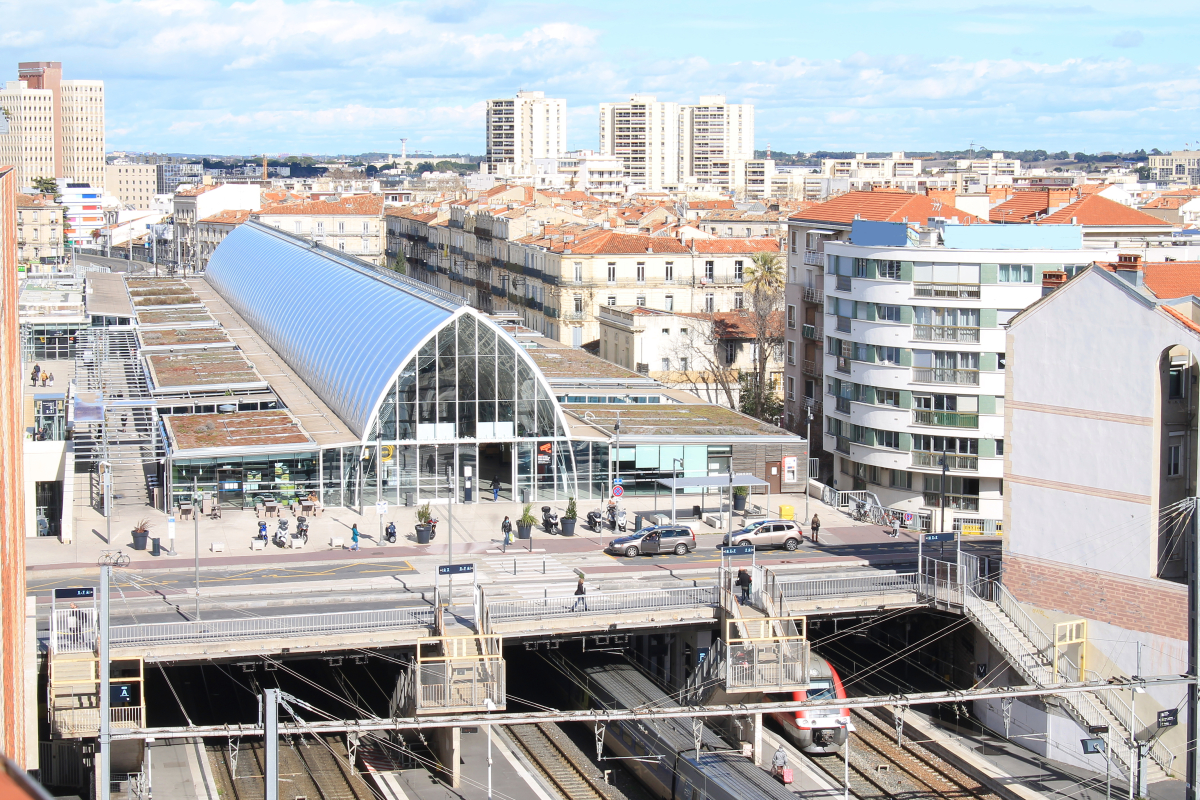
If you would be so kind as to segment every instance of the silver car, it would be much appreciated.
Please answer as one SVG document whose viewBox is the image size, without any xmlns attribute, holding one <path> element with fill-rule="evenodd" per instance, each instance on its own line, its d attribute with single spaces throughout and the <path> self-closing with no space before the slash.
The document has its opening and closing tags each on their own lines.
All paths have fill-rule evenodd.
<svg viewBox="0 0 1200 800">
<path fill-rule="evenodd" d="M 759 548 L 772 547 L 781 547 L 790 551 L 796 550 L 803 540 L 803 531 L 799 524 L 792 520 L 777 519 L 757 522 L 722 538 L 722 546 L 741 546 L 752 545 Z"/>
</svg>

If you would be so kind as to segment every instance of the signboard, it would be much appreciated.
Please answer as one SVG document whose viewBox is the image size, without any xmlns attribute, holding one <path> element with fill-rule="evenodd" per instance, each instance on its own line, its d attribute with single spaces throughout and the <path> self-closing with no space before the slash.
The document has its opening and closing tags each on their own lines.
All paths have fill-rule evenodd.
<svg viewBox="0 0 1200 800">
<path fill-rule="evenodd" d="M 474 564 L 473 563 L 462 564 L 442 565 L 438 567 L 439 575 L 474 574 Z"/>
<path fill-rule="evenodd" d="M 1177 726 L 1178 722 L 1178 709 L 1169 709 L 1165 710 L 1161 710 L 1157 712 L 1157 726 L 1159 729 Z"/>
<path fill-rule="evenodd" d="M 91 587 L 81 587 L 77 588 L 61 588 L 53 590 L 55 599 L 71 599 L 94 598 L 95 589 Z"/>
<path fill-rule="evenodd" d="M 174 540 L 176 533 L 176 520 L 174 516 L 168 517 L 167 530 L 168 539 Z"/>
<path fill-rule="evenodd" d="M 1109 726 L 1105 725 L 1092 725 L 1087 728 L 1090 735 L 1095 736 L 1109 733 Z"/>
<path fill-rule="evenodd" d="M 623 484 L 623 479 L 620 477 L 614 477 L 613 481 L 615 485 L 619 485 Z"/>
<path fill-rule="evenodd" d="M 388 508 L 388 502 L 385 500 L 381 500 L 374 505 L 379 516 L 383 516 L 387 514 Z"/>
<path fill-rule="evenodd" d="M 537 457 L 537 465 L 549 465 L 551 462 L 553 444 L 548 442 L 538 446 Z"/>
<path fill-rule="evenodd" d="M 912 523 L 914 515 L 910 512 L 905 512 L 903 515 L 903 521 L 906 523 Z"/>
<path fill-rule="evenodd" d="M 132 688 L 130 684 L 114 684 L 110 686 L 110 702 L 112 706 L 127 706 L 133 704 Z"/>
<path fill-rule="evenodd" d="M 220 487 L 222 491 L 234 491 L 238 490 L 240 483 L 237 481 L 222 481 Z"/>
<path fill-rule="evenodd" d="M 380 460 L 384 462 L 389 462 L 395 457 L 395 446 L 391 445 L 381 445 L 380 450 Z"/>
<path fill-rule="evenodd" d="M 615 497 L 621 497 L 624 492 L 623 487 L 619 485 L 615 485 L 612 489 L 612 495 Z"/>
<path fill-rule="evenodd" d="M 946 533 L 930 533 L 924 534 L 924 540 L 926 543 L 933 542 L 947 542 L 954 541 L 956 533 L 951 532 Z"/>
<path fill-rule="evenodd" d="M 1098 738 L 1082 739 L 1081 742 L 1084 755 L 1097 754 L 1103 754 L 1105 751 L 1105 744 L 1103 739 Z"/>
<path fill-rule="evenodd" d="M 722 554 L 726 556 L 745 555 L 750 555 L 754 554 L 755 548 L 753 545 L 748 545 L 744 546 L 736 546 L 722 547 Z"/>
</svg>

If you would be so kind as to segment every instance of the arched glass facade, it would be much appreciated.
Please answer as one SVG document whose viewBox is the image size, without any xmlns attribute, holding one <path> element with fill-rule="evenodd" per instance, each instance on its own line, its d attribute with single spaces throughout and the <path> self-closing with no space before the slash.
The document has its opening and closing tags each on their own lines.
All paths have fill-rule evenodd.
<svg viewBox="0 0 1200 800">
<path fill-rule="evenodd" d="M 324 504 L 366 507 L 380 500 L 400 505 L 448 501 L 450 490 L 447 469 L 457 478 L 457 503 L 491 499 L 493 483 L 498 486 L 500 500 L 561 501 L 576 494 L 572 453 L 561 412 L 543 377 L 522 349 L 496 325 L 465 309 L 429 336 L 403 365 L 378 404 L 361 447 L 335 448 L 322 452 Z"/>
</svg>

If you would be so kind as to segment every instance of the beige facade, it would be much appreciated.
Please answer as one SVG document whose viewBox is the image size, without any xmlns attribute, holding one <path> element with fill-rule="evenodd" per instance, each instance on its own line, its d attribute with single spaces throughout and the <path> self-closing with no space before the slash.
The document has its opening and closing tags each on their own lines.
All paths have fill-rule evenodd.
<svg viewBox="0 0 1200 800">
<path fill-rule="evenodd" d="M 376 195 L 360 195 L 336 201 L 310 201 L 268 205 L 251 216 L 255 220 L 292 234 L 304 237 L 324 245 L 381 266 L 385 264 L 386 226 L 384 220 L 383 197 Z"/>
<path fill-rule="evenodd" d="M 149 209 L 153 202 L 157 187 L 157 166 L 152 164 L 109 164 L 106 169 L 106 186 L 108 193 L 117 197 L 124 208 Z"/>
<path fill-rule="evenodd" d="M 199 270 L 205 269 L 212 254 L 228 234 L 232 232 L 235 228 L 248 220 L 252 212 L 248 210 L 226 210 L 196 222 L 197 260 Z"/>
<path fill-rule="evenodd" d="M 10 165 L 15 168 L 19 185 L 28 188 L 36 177 L 54 178 L 61 183 L 89 183 L 92 187 L 104 188 L 106 179 L 104 85 L 102 81 L 63 81 L 60 62 L 30 62 L 19 65 L 19 80 L 6 82 L 0 93 L 0 105 L 7 122 L 0 122 L 0 165 Z"/>
<path fill-rule="evenodd" d="M 60 258 L 64 255 L 63 235 L 64 207 L 54 202 L 51 196 L 17 194 L 16 199 L 16 210 L 17 260 L 23 264 L 36 264 L 47 258 Z"/>
</svg>

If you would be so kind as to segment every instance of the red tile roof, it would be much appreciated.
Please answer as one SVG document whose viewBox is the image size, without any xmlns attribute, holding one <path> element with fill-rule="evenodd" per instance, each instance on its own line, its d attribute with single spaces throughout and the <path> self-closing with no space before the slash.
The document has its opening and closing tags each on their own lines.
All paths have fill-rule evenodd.
<svg viewBox="0 0 1200 800">
<path fill-rule="evenodd" d="M 705 201 L 687 201 L 684 206 L 691 210 L 708 210 L 731 209 L 735 208 L 735 203 L 731 200 L 707 200 Z"/>
<path fill-rule="evenodd" d="M 1049 193 L 1045 191 L 1023 191 L 1014 193 L 1012 197 L 989 210 L 989 220 L 994 223 L 1021 223 L 1028 222 L 1047 212 L 1049 208 Z"/>
<path fill-rule="evenodd" d="M 774 238 L 716 238 L 708 239 L 694 238 L 691 242 L 697 253 L 708 254 L 750 254 L 760 252 L 780 252 L 780 245 L 778 240 Z"/>
<path fill-rule="evenodd" d="M 1162 196 L 1155 198 L 1144 204 L 1141 208 L 1149 209 L 1178 210 L 1181 206 L 1195 198 L 1187 196 L 1170 195 L 1172 196 Z"/>
<path fill-rule="evenodd" d="M 853 191 L 792 215 L 790 219 L 832 223 L 851 224 L 856 217 L 864 220 L 925 223 L 929 217 L 957 218 L 961 224 L 983 222 L 979 218 L 927 196 L 898 192 Z"/>
<path fill-rule="evenodd" d="M 200 220 L 201 223 L 223 223 L 239 225 L 247 221 L 252 211 L 248 210 L 226 210 Z"/>
<path fill-rule="evenodd" d="M 16 193 L 16 205 L 20 207 L 34 207 L 55 208 L 60 207 L 53 199 L 52 195 L 40 194 L 32 195 Z"/>
<path fill-rule="evenodd" d="M 1175 309 L 1169 306 L 1159 306 L 1164 311 L 1195 332 L 1200 332 L 1200 326 L 1191 319 Z"/>
<path fill-rule="evenodd" d="M 1168 299 L 1194 295 L 1200 296 L 1200 261 L 1178 261 L 1176 262 L 1155 262 L 1143 263 L 1144 280 L 1146 288 L 1159 298 Z"/>
<path fill-rule="evenodd" d="M 277 204 L 266 206 L 260 211 L 255 216 L 280 215 L 357 215 L 382 216 L 385 199 L 379 195 L 356 195 L 336 201 L 319 200 Z"/>
<path fill-rule="evenodd" d="M 192 188 L 180 190 L 176 192 L 176 196 L 183 196 L 185 197 L 196 196 L 212 190 L 219 187 L 215 184 L 203 185 L 193 186 Z"/>
<path fill-rule="evenodd" d="M 1037 224 L 1074 224 L 1085 226 L 1153 226 L 1163 228 L 1171 228 L 1170 224 L 1158 218 L 1096 194 L 1090 194 L 1039 220 Z"/>
</svg>

